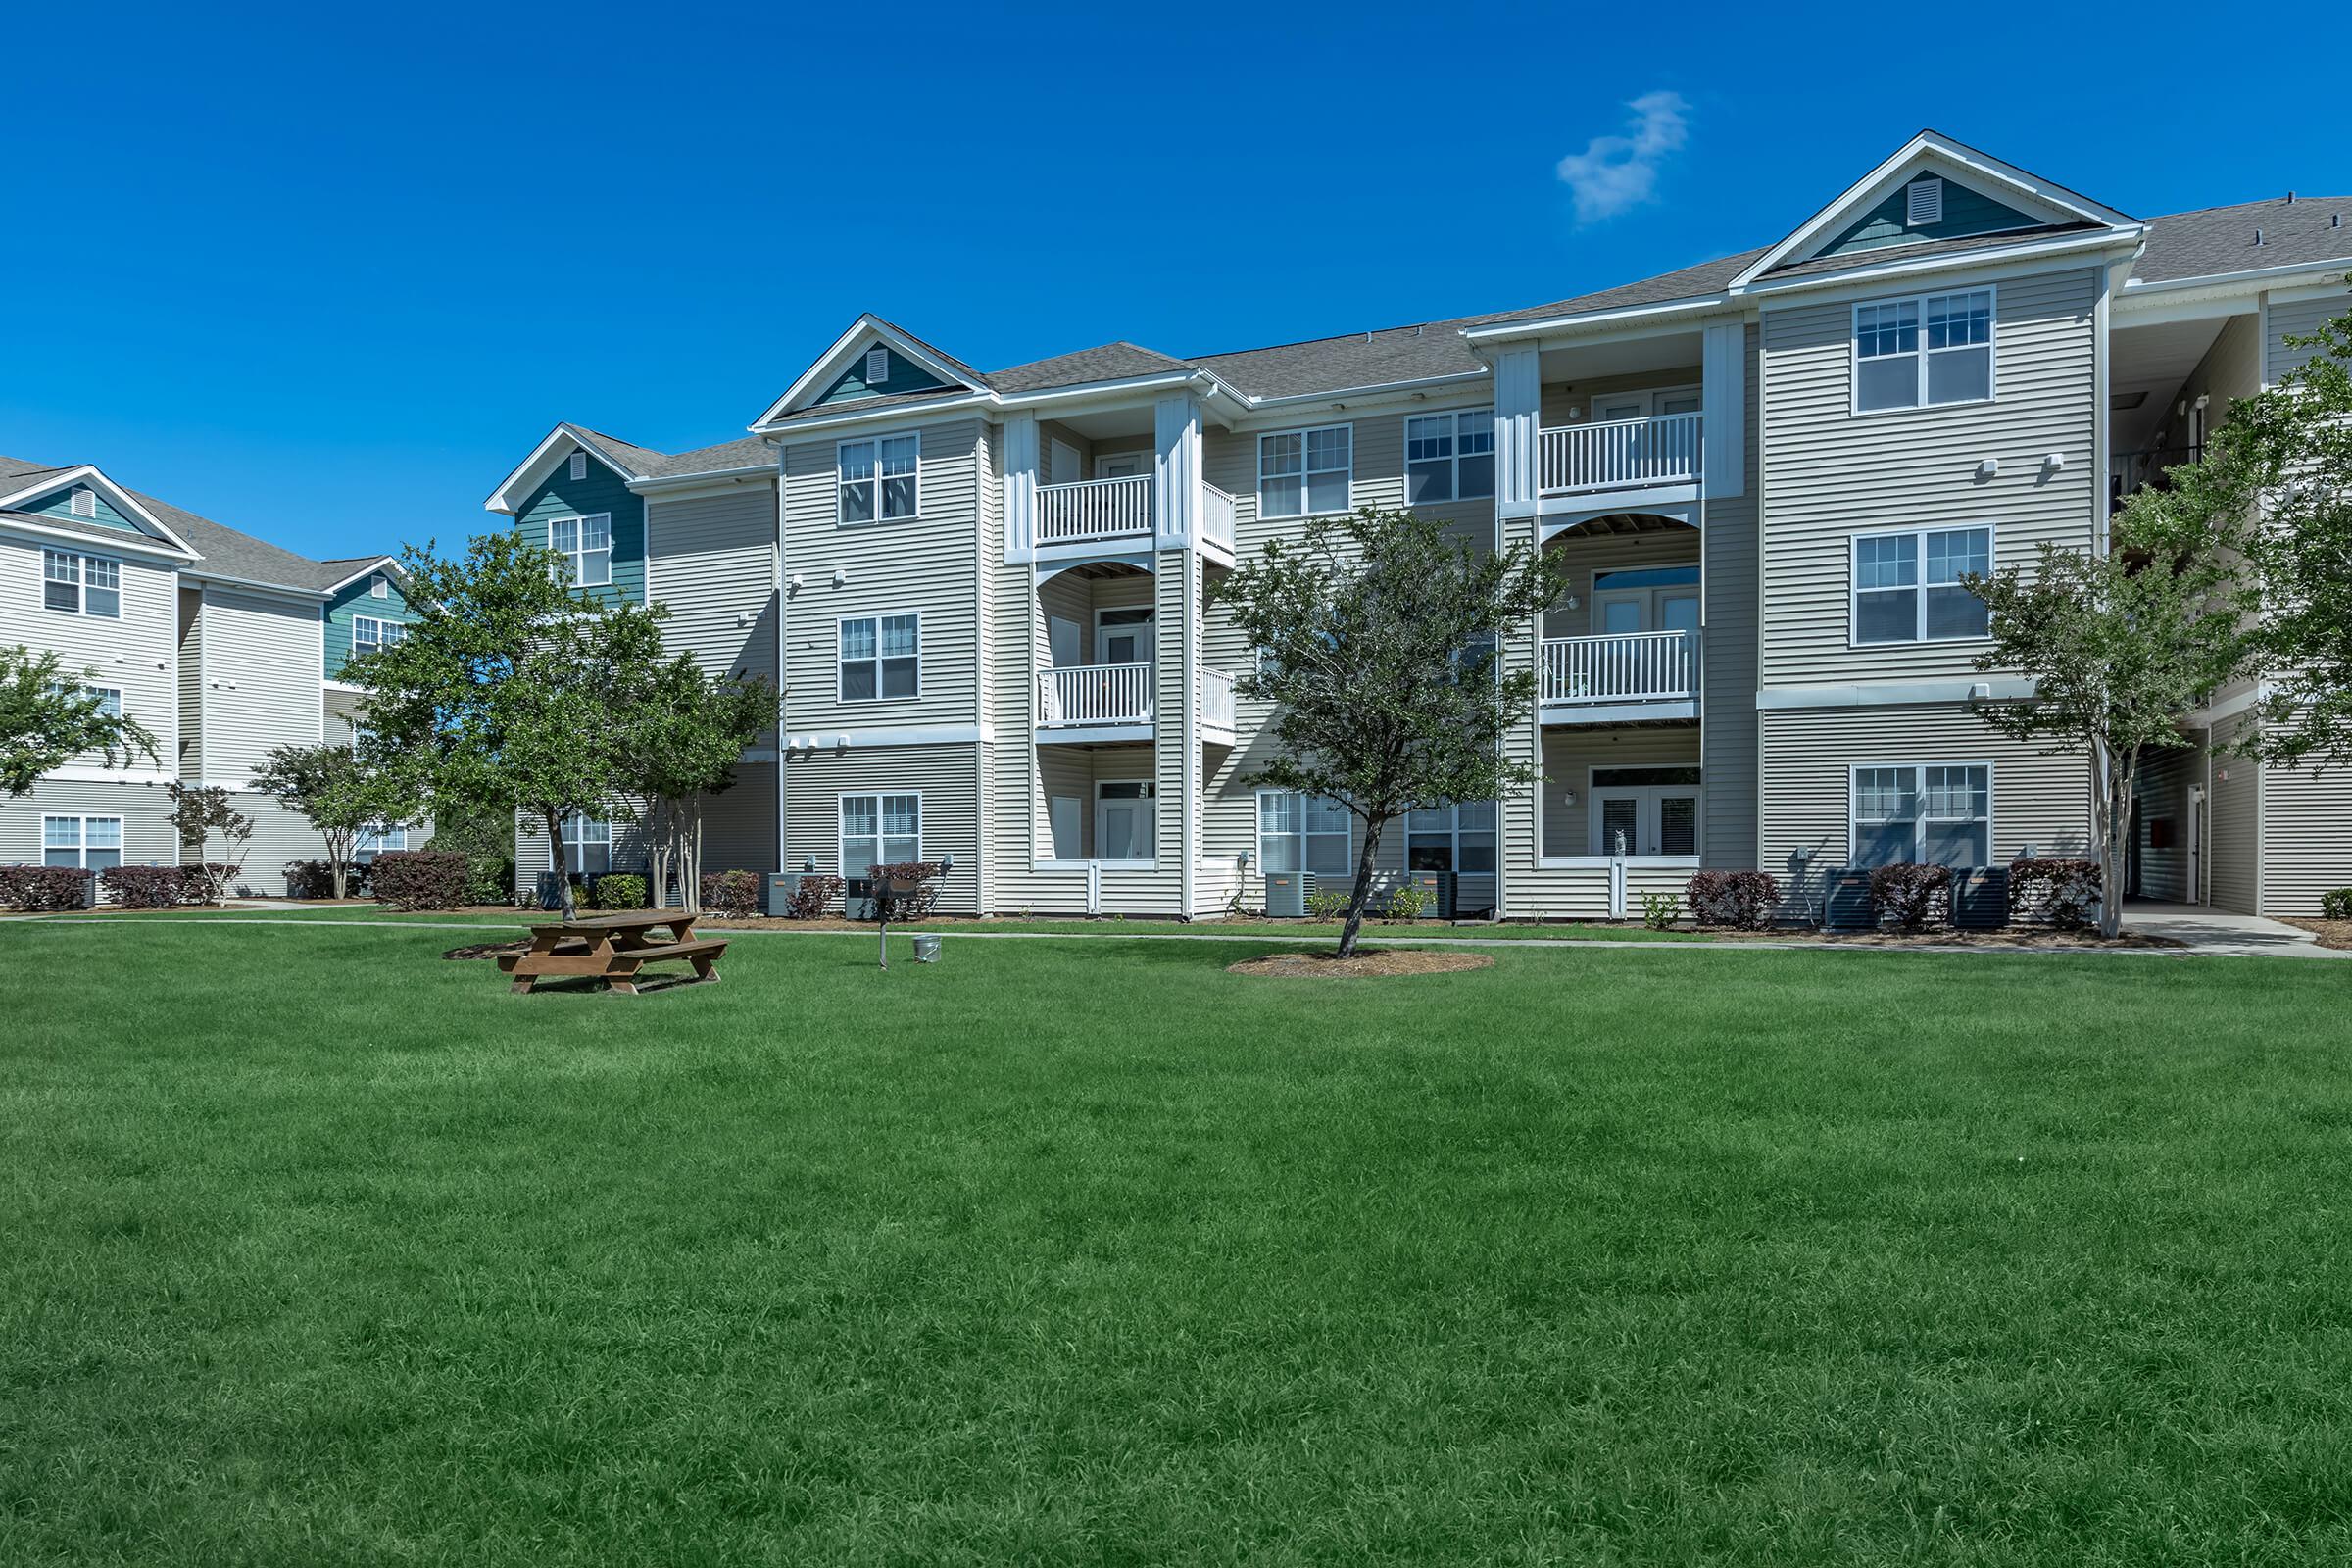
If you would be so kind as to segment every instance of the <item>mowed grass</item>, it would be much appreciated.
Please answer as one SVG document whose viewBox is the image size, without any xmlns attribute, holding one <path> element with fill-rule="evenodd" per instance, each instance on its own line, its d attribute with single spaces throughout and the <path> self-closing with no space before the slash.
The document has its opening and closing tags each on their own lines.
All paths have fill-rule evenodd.
<svg viewBox="0 0 2352 1568">
<path fill-rule="evenodd" d="M 949 941 L 944 964 L 875 973 L 864 943 L 741 941 L 720 983 L 628 1000 L 574 991 L 513 999 L 487 964 L 439 958 L 464 933 L 127 922 L 0 926 L 0 1106 L 7 1205 L 0 1268 L 0 1561 L 184 1563 L 2306 1563 L 2352 1558 L 2352 1007 L 2334 965 L 2155 957 L 1516 949 L 1480 973 L 1364 982 L 1241 980 L 1222 968 L 1260 945 Z"/>
</svg>

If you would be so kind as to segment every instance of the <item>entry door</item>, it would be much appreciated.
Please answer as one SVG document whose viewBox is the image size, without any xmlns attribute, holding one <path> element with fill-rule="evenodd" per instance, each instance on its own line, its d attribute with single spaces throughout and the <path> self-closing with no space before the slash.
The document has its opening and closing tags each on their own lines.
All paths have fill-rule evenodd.
<svg viewBox="0 0 2352 1568">
<path fill-rule="evenodd" d="M 1058 860 L 1073 860 L 1083 858 L 1081 798 L 1074 796 L 1054 796 L 1050 798 L 1049 810 L 1054 858 Z"/>
<path fill-rule="evenodd" d="M 1152 660 L 1153 640 L 1152 610 L 1148 608 L 1102 610 L 1098 622 L 1098 662 L 1104 664 L 1137 664 L 1149 662 Z"/>
<path fill-rule="evenodd" d="M 1107 780 L 1098 783 L 1096 858 L 1112 860 L 1147 860 L 1153 858 L 1153 823 L 1155 785 L 1148 780 Z"/>
<path fill-rule="evenodd" d="M 1592 854 L 1604 855 L 1624 854 L 1635 857 L 1692 856 L 1698 853 L 1698 809 L 1701 794 L 1699 785 L 1599 789 L 1593 793 Z"/>
<path fill-rule="evenodd" d="M 1101 479 L 1143 475 L 1152 472 L 1152 455 L 1147 451 L 1098 455 L 1096 462 L 1096 478 Z"/>
<path fill-rule="evenodd" d="M 1080 622 L 1065 617 L 1049 615 L 1049 652 L 1052 665 L 1056 668 L 1065 668 L 1077 665 L 1082 662 L 1082 628 Z"/>
</svg>

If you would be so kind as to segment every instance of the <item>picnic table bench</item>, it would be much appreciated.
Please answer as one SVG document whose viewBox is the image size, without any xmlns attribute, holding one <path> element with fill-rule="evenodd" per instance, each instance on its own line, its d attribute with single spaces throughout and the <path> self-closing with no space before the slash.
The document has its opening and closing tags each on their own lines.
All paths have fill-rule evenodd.
<svg viewBox="0 0 2352 1568">
<path fill-rule="evenodd" d="M 539 979 L 560 976 L 583 976 L 604 979 L 615 992 L 636 995 L 638 971 L 648 962 L 690 961 L 698 981 L 717 981 L 715 963 L 728 946 L 726 939 L 696 939 L 692 931 L 698 916 L 674 909 L 654 909 L 582 917 L 533 925 L 530 951 L 499 957 L 499 967 L 513 977 L 512 992 L 528 994 Z M 666 940 L 651 934 L 666 929 Z"/>
</svg>

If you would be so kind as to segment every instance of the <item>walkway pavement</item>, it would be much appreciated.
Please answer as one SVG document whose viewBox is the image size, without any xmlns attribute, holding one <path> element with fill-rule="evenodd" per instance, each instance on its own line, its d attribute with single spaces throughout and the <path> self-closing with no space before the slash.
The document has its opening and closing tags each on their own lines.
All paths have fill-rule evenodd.
<svg viewBox="0 0 2352 1568">
<path fill-rule="evenodd" d="M 2205 906 L 2132 901 L 2125 907 L 2126 928 L 2180 942 L 2199 955 L 2263 956 L 2326 959 L 2352 959 L 2352 951 L 2321 947 L 2311 932 L 2265 917 L 2233 913 Z"/>
</svg>

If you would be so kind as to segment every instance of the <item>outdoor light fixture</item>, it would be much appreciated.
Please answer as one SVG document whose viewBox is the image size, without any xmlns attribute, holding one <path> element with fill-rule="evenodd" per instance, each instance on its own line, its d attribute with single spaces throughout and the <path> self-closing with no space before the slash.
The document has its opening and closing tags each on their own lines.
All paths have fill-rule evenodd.
<svg viewBox="0 0 2352 1568">
<path fill-rule="evenodd" d="M 816 870 L 814 861 L 812 857 L 804 857 L 804 874 L 813 874 Z"/>
<path fill-rule="evenodd" d="M 1237 866 L 1246 871 L 1252 861 L 1253 852 L 1248 849 L 1240 850 L 1237 859 Z"/>
<path fill-rule="evenodd" d="M 832 574 L 832 584 L 837 588 L 845 586 L 848 580 L 848 570 L 844 567 L 836 567 Z"/>
<path fill-rule="evenodd" d="M 2045 467 L 2053 471 L 2062 470 L 2066 464 L 2066 455 L 2061 452 L 2053 452 L 2046 455 L 2043 461 Z"/>
<path fill-rule="evenodd" d="M 1980 478 L 1995 478 L 1999 472 L 1999 462 L 1997 457 L 1988 456 L 1980 461 L 1977 471 Z"/>
<path fill-rule="evenodd" d="M 1562 790 L 1561 802 L 1564 807 L 1575 807 L 1577 800 L 1576 792 L 1572 788 Z"/>
</svg>

